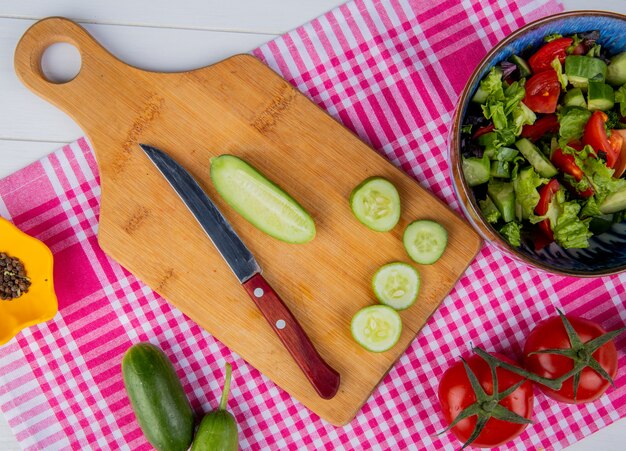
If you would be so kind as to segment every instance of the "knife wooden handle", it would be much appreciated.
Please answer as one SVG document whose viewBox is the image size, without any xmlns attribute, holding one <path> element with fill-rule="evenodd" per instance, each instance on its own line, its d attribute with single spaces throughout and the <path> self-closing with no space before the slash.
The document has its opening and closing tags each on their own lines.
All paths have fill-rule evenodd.
<svg viewBox="0 0 626 451">
<path fill-rule="evenodd" d="M 336 395 L 340 382 L 340 374 L 326 363 L 316 350 L 306 333 L 278 295 L 266 281 L 261 274 L 256 274 L 242 285 L 243 286 L 306 376 L 322 399 L 330 399 Z"/>
</svg>

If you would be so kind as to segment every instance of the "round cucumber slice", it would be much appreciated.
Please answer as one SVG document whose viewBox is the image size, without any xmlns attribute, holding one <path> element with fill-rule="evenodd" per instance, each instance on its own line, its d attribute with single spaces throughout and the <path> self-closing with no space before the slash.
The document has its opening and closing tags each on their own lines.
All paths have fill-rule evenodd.
<svg viewBox="0 0 626 451">
<path fill-rule="evenodd" d="M 352 191 L 350 198 L 350 204 L 352 211 L 357 219 L 366 226 L 371 229 L 376 231 L 385 232 L 393 229 L 398 222 L 400 217 L 400 198 L 397 190 L 393 184 L 387 180 L 381 177 L 372 177 L 365 180 Z"/>
<path fill-rule="evenodd" d="M 232 155 L 222 155 L 211 159 L 210 176 L 217 191 L 224 200 L 249 222 L 262 231 L 273 237 L 288 243 L 305 243 L 311 241 L 316 235 L 315 223 L 310 215 L 296 200 L 242 159 Z"/>
<path fill-rule="evenodd" d="M 397 262 L 384 265 L 374 274 L 372 282 L 373 291 L 380 302 L 397 310 L 403 310 L 413 305 L 416 300 L 418 294 L 420 283 L 419 273 L 411 266 L 405 263 Z"/>
<path fill-rule="evenodd" d="M 351 330 L 354 340 L 366 349 L 373 352 L 382 352 L 386 351 L 392 347 L 398 342 L 402 329 L 402 323 L 400 315 L 393 308 L 383 305 L 374 305 L 362 309 L 355 314 L 351 322 Z"/>
<path fill-rule="evenodd" d="M 403 244 L 410 258 L 420 264 L 433 264 L 441 257 L 447 246 L 448 236 L 446 229 L 436 222 L 429 220 L 419 220 L 413 222 L 407 226 L 403 238 Z"/>
</svg>

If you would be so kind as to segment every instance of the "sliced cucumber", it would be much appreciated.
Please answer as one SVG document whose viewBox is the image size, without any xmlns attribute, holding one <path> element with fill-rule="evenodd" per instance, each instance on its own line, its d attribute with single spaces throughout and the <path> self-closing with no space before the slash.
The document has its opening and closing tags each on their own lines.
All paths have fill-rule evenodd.
<svg viewBox="0 0 626 451">
<path fill-rule="evenodd" d="M 222 155 L 211 160 L 210 176 L 217 191 L 231 207 L 257 228 L 275 238 L 290 243 L 305 243 L 310 241 L 315 237 L 316 231 L 315 224 L 312 218 L 296 200 L 242 159 L 231 155 Z"/>
<path fill-rule="evenodd" d="M 510 165 L 508 161 L 501 161 L 495 160 L 491 162 L 491 168 L 490 173 L 492 177 L 499 178 L 510 178 L 511 174 Z"/>
<path fill-rule="evenodd" d="M 620 86 L 626 83 L 626 51 L 621 53 L 611 58 L 610 64 L 608 65 L 606 77 L 607 82 L 615 86 Z"/>
<path fill-rule="evenodd" d="M 588 86 L 588 81 L 597 81 L 604 82 L 607 71 L 607 65 L 601 59 L 587 56 L 577 55 L 571 55 L 566 57 L 565 64 L 565 72 L 569 80 L 574 87 L 584 88 Z"/>
<path fill-rule="evenodd" d="M 515 144 L 518 149 L 534 168 L 539 175 L 546 178 L 554 177 L 558 171 L 554 166 L 532 142 L 525 138 L 523 138 L 516 142 Z"/>
<path fill-rule="evenodd" d="M 350 205 L 353 213 L 358 220 L 369 228 L 376 231 L 385 232 L 393 229 L 398 222 L 400 217 L 400 198 L 397 190 L 393 184 L 387 180 L 381 177 L 370 177 L 357 186 L 352 192 L 350 198 Z"/>
<path fill-rule="evenodd" d="M 417 263 L 426 265 L 435 263 L 443 254 L 446 248 L 448 239 L 448 234 L 445 228 L 435 221 L 427 220 L 417 220 L 408 225 L 403 236 L 403 244 L 410 258 Z"/>
<path fill-rule="evenodd" d="M 486 102 L 488 95 L 489 95 L 487 91 L 483 90 L 481 86 L 479 85 L 474 95 L 471 100 L 471 101 L 475 103 L 482 104 Z"/>
<path fill-rule="evenodd" d="M 626 209 L 626 187 L 610 194 L 600 203 L 599 207 L 600 211 L 604 214 L 615 213 Z"/>
<path fill-rule="evenodd" d="M 514 188 L 512 183 L 495 180 L 493 180 L 488 184 L 487 191 L 488 195 L 501 213 L 503 221 L 508 223 L 514 220 L 515 214 L 515 205 L 516 205 Z"/>
<path fill-rule="evenodd" d="M 472 157 L 463 157 L 462 162 L 463 173 L 469 186 L 476 186 L 488 182 L 490 178 L 490 162 L 486 155 L 482 158 Z"/>
<path fill-rule="evenodd" d="M 570 107 L 578 107 L 587 108 L 587 104 L 581 89 L 579 88 L 570 89 L 564 96 L 563 101 L 564 105 Z"/>
<path fill-rule="evenodd" d="M 368 350 L 374 352 L 383 352 L 392 348 L 399 340 L 402 330 L 402 323 L 401 318 L 397 311 L 390 307 L 385 305 L 374 305 L 362 309 L 357 312 L 352 319 L 351 324 L 351 329 L 352 335 L 356 342 Z"/>
<path fill-rule="evenodd" d="M 614 106 L 615 97 L 613 88 L 607 84 L 600 82 L 596 82 L 590 81 L 588 85 L 588 109 L 592 111 L 598 110 L 607 111 Z"/>
<path fill-rule="evenodd" d="M 513 63 L 518 67 L 520 78 L 525 78 L 531 75 L 532 71 L 529 65 L 524 59 L 517 55 L 513 55 L 510 59 L 512 63 Z"/>
<path fill-rule="evenodd" d="M 397 310 L 403 310 L 414 304 L 419 290 L 420 282 L 419 274 L 416 269 L 406 263 L 398 262 L 383 265 L 374 275 L 372 281 L 372 288 L 377 298 L 381 303 L 389 306 Z"/>
</svg>

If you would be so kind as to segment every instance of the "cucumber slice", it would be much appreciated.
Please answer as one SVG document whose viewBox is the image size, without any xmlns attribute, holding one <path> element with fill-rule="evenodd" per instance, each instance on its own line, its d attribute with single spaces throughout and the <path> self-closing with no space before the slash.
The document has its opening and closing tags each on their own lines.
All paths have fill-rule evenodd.
<svg viewBox="0 0 626 451">
<path fill-rule="evenodd" d="M 600 211 L 604 214 L 615 213 L 620 211 L 626 209 L 626 187 L 610 194 L 600 203 L 599 207 Z"/>
<path fill-rule="evenodd" d="M 620 86 L 626 83 L 626 51 L 612 57 L 607 69 L 606 78 L 607 82 L 615 86 Z"/>
<path fill-rule="evenodd" d="M 520 78 L 525 78 L 531 75 L 532 71 L 529 65 L 524 59 L 517 55 L 513 55 L 510 59 L 512 63 L 514 63 L 518 68 L 520 76 Z"/>
<path fill-rule="evenodd" d="M 430 220 L 417 220 L 408 225 L 403 236 L 403 244 L 410 258 L 417 263 L 426 265 L 435 263 L 443 254 L 446 248 L 448 239 L 448 234 L 445 228 L 438 223 Z"/>
<path fill-rule="evenodd" d="M 394 262 L 382 266 L 374 275 L 372 281 L 372 288 L 377 298 L 381 303 L 389 306 L 397 310 L 403 310 L 414 304 L 419 290 L 420 282 L 419 273 L 411 266 L 405 263 L 399 262 Z"/>
<path fill-rule="evenodd" d="M 516 204 L 514 188 L 512 183 L 494 180 L 493 180 L 488 184 L 487 191 L 488 195 L 501 213 L 503 221 L 508 223 L 514 220 L 515 214 L 515 208 Z"/>
<path fill-rule="evenodd" d="M 370 177 L 357 186 L 352 192 L 350 198 L 350 206 L 354 215 L 362 224 L 375 231 L 385 232 L 393 229 L 400 219 L 400 200 L 398 192 L 394 185 L 387 180 L 381 177 Z"/>
<path fill-rule="evenodd" d="M 590 81 L 588 85 L 588 109 L 592 111 L 598 110 L 607 111 L 614 106 L 615 97 L 613 88 L 607 84 L 600 82 L 596 82 Z"/>
<path fill-rule="evenodd" d="M 503 161 L 495 160 L 491 162 L 491 168 L 490 173 L 492 177 L 497 178 L 510 178 L 511 174 L 510 165 L 508 161 Z"/>
<path fill-rule="evenodd" d="M 587 56 L 577 55 L 571 55 L 566 57 L 565 64 L 565 72 L 569 80 L 574 87 L 584 88 L 587 87 L 589 81 L 597 81 L 604 82 L 607 71 L 607 65 L 601 59 Z"/>
<path fill-rule="evenodd" d="M 488 182 L 490 178 L 490 162 L 486 155 L 482 158 L 472 157 L 463 157 L 462 162 L 463 173 L 469 186 L 476 186 Z"/>
<path fill-rule="evenodd" d="M 587 108 L 587 104 L 581 89 L 579 88 L 574 88 L 566 92 L 563 98 L 563 102 L 565 106 L 574 107 L 578 107 Z"/>
<path fill-rule="evenodd" d="M 523 138 L 516 142 L 515 144 L 518 149 L 534 168 L 540 176 L 547 178 L 553 178 L 558 172 L 554 166 L 532 142 L 525 138 Z"/>
<path fill-rule="evenodd" d="M 482 104 L 486 102 L 488 95 L 487 91 L 483 90 L 481 86 L 479 85 L 474 95 L 471 100 L 473 102 L 478 104 Z"/>
<path fill-rule="evenodd" d="M 383 305 L 374 305 L 362 309 L 357 312 L 352 319 L 351 324 L 351 329 L 352 335 L 356 342 L 368 350 L 374 352 L 383 352 L 392 348 L 399 340 L 402 330 L 402 323 L 400 315 L 391 307 Z"/>
<path fill-rule="evenodd" d="M 315 236 L 316 230 L 314 221 L 301 205 L 278 186 L 269 180 L 245 161 L 233 155 L 222 155 L 211 160 L 210 176 L 217 191 L 227 203 L 254 226 L 271 236 L 285 242 L 292 243 L 305 243 L 311 241 Z"/>
</svg>

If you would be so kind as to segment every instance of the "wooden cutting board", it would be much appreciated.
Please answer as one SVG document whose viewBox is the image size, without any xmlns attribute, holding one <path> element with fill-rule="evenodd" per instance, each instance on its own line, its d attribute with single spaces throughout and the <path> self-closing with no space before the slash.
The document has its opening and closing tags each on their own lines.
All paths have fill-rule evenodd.
<svg viewBox="0 0 626 451">
<path fill-rule="evenodd" d="M 238 55 L 211 66 L 183 73 L 160 73 L 143 71 L 119 61 L 96 42 L 83 28 L 64 18 L 48 18 L 33 25 L 20 40 L 15 53 L 15 71 L 26 86 L 71 116 L 84 129 L 96 152 L 102 184 L 99 242 L 105 252 L 315 413 L 334 425 L 348 424 L 462 274 L 482 244 L 476 233 L 445 205 L 378 154 L 258 60 L 249 55 Z M 268 280 L 296 316 L 324 359 L 342 375 L 339 393 L 329 401 L 318 396 L 187 209 L 137 145 L 139 141 L 163 149 L 191 172 L 214 200 L 259 261 Z M 435 219 L 449 231 L 449 245 L 442 259 L 432 266 L 415 265 L 423 280 L 417 303 L 401 314 L 404 326 L 400 341 L 392 350 L 378 354 L 367 352 L 352 340 L 349 325 L 354 312 L 376 302 L 369 283 L 374 272 L 383 264 L 397 260 L 409 262 L 400 240 L 406 225 L 416 219 Z M 244 158 L 291 194 L 313 215 L 317 225 L 317 238 L 304 245 L 284 244 L 258 231 L 220 199 L 209 178 L 209 158 L 225 152 Z M 387 234 L 370 231 L 354 218 L 347 202 L 352 189 L 365 178 L 374 175 L 387 177 L 400 190 L 403 215 L 397 227 Z M 79 48 L 83 67 L 74 79 L 64 84 L 51 83 L 44 78 L 40 65 L 43 50 L 55 42 L 68 42 Z"/>
</svg>

